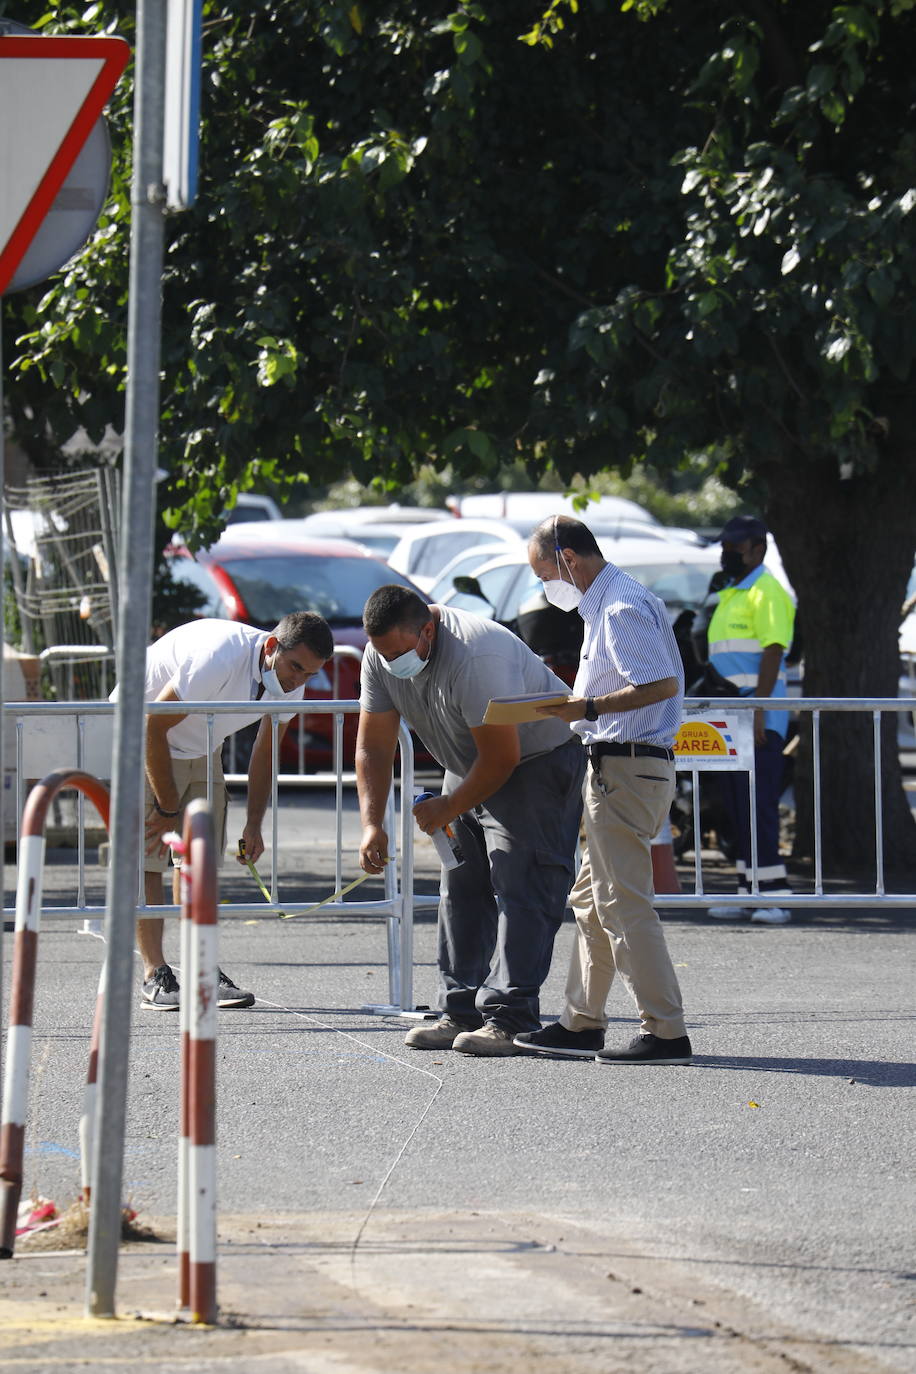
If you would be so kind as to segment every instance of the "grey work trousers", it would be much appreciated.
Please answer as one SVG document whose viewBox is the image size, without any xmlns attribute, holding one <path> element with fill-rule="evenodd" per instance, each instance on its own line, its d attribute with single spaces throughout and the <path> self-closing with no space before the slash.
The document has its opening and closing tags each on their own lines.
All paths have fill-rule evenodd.
<svg viewBox="0 0 916 1374">
<path fill-rule="evenodd" d="M 585 753 L 577 736 L 548 754 L 520 763 L 506 783 L 481 805 L 452 823 L 466 862 L 456 869 L 443 871 L 438 926 L 439 1009 L 471 1028 L 488 1020 L 513 1033 L 539 1028 L 539 989 L 549 970 L 555 936 L 562 921 L 573 873 L 581 809 Z M 452 790 L 462 779 L 446 772 L 443 791 Z"/>
</svg>

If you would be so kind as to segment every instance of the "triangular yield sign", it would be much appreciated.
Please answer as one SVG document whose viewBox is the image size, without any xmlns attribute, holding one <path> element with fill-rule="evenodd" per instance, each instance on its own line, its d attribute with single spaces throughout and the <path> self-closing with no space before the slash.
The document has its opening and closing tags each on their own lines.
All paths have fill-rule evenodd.
<svg viewBox="0 0 916 1374">
<path fill-rule="evenodd" d="M 32 35 L 0 37 L 0 297 L 6 289 L 123 72 L 131 52 L 125 40 L 114 37 L 49 37 Z"/>
</svg>

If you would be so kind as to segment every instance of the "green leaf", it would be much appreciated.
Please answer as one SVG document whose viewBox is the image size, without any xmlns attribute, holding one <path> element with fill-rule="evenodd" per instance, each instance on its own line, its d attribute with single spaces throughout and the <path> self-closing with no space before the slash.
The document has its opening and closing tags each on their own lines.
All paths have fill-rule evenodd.
<svg viewBox="0 0 916 1374">
<path fill-rule="evenodd" d="M 867 288 L 871 298 L 879 308 L 884 309 L 890 305 L 894 297 L 895 287 L 891 272 L 885 268 L 877 268 L 869 272 L 866 281 Z"/>
<path fill-rule="evenodd" d="M 832 91 L 820 101 L 820 107 L 826 119 L 837 128 L 843 124 L 846 116 L 846 102 L 841 94 L 837 91 Z"/>
</svg>

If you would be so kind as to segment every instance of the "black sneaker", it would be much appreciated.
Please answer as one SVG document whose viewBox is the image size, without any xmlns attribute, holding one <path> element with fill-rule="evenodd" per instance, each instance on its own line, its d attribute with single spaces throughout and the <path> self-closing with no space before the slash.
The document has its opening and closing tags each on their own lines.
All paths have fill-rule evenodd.
<svg viewBox="0 0 916 1374">
<path fill-rule="evenodd" d="M 665 1039 L 650 1033 L 644 1033 L 635 1037 L 626 1048 L 619 1050 L 602 1049 L 595 1057 L 597 1063 L 616 1065 L 623 1064 L 644 1064 L 671 1065 L 690 1064 L 692 1060 L 692 1048 L 688 1036 Z"/>
<path fill-rule="evenodd" d="M 255 1003 L 255 997 L 253 993 L 239 989 L 221 969 L 218 972 L 218 996 L 217 1003 L 219 1008 L 237 1009 L 249 1007 Z"/>
<path fill-rule="evenodd" d="M 179 984 L 170 966 L 163 964 L 157 968 L 149 979 L 144 980 L 142 990 L 142 1006 L 148 1009 L 174 1011 L 179 1009 Z"/>
<path fill-rule="evenodd" d="M 593 1059 L 596 1051 L 600 1050 L 604 1043 L 604 1032 L 600 1030 L 585 1030 L 576 1032 L 567 1030 L 559 1022 L 536 1031 L 517 1034 L 514 1038 L 514 1044 L 524 1050 L 552 1057 L 581 1057 Z"/>
</svg>

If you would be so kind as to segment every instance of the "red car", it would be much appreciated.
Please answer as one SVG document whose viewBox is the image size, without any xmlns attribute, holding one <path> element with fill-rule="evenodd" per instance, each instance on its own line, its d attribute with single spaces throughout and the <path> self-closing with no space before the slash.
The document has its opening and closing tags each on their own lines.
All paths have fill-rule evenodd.
<svg viewBox="0 0 916 1374">
<path fill-rule="evenodd" d="M 314 610 L 325 618 L 332 630 L 336 647 L 355 651 L 337 655 L 324 674 L 307 686 L 306 697 L 343 700 L 359 698 L 359 659 L 366 640 L 361 617 L 366 600 L 379 586 L 394 583 L 412 587 L 413 583 L 351 541 L 302 537 L 298 520 L 247 522 L 230 527 L 215 545 L 194 555 L 179 544 L 168 551 L 167 558 L 173 579 L 190 583 L 204 595 L 199 615 L 229 619 L 272 630 L 285 613 Z M 333 721 L 332 715 L 302 715 L 288 729 L 281 748 L 281 771 L 299 772 L 301 760 L 307 772 L 332 767 Z M 355 714 L 344 719 L 344 764 L 352 767 L 357 721 Z M 237 752 L 239 772 L 247 766 L 247 747 Z"/>
</svg>

